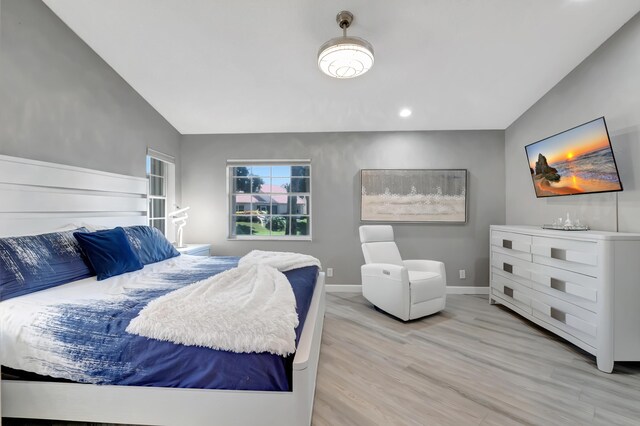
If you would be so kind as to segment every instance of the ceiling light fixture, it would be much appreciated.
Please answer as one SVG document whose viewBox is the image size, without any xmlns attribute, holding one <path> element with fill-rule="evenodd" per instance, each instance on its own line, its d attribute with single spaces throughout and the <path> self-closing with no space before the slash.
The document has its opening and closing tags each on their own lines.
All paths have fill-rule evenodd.
<svg viewBox="0 0 640 426">
<path fill-rule="evenodd" d="M 407 118 L 407 117 L 411 116 L 412 112 L 410 109 L 406 108 L 405 108 L 401 110 L 400 109 L 399 116 L 403 118 Z"/>
<path fill-rule="evenodd" d="M 343 31 L 343 36 L 331 39 L 322 45 L 319 50 L 318 57 L 318 67 L 326 74 L 335 78 L 344 79 L 356 77 L 365 73 L 373 66 L 374 60 L 373 48 L 370 43 L 363 39 L 356 37 L 347 37 L 347 30 L 353 21 L 353 14 L 347 11 L 342 11 L 336 16 L 336 20 L 339 26 Z"/>
</svg>

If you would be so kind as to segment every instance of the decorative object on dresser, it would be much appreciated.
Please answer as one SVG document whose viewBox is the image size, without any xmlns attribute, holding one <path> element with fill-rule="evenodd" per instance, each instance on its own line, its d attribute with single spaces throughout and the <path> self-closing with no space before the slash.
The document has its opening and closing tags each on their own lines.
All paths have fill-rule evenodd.
<svg viewBox="0 0 640 426">
<path fill-rule="evenodd" d="M 359 228 L 363 252 L 366 264 L 361 267 L 363 296 L 378 308 L 400 319 L 406 321 L 419 318 L 439 312 L 445 308 L 446 294 L 446 278 L 445 267 L 442 262 L 430 260 L 407 260 L 403 261 L 394 240 L 393 228 L 389 225 L 366 225 Z"/>
<path fill-rule="evenodd" d="M 490 240 L 490 301 L 507 307 L 533 322 L 549 330 L 597 357 L 597 365 L 600 370 L 609 373 L 613 371 L 614 361 L 640 361 L 640 281 L 640 233 L 626 233 L 595 231 L 572 233 L 541 229 L 533 226 L 491 226 Z"/>
<path fill-rule="evenodd" d="M 187 244 L 183 246 L 175 248 L 182 254 L 185 254 L 195 256 L 211 256 L 210 252 L 211 244 Z"/>
<path fill-rule="evenodd" d="M 420 222 L 424 223 L 433 222 L 466 223 L 466 189 L 467 171 L 463 169 L 454 170 L 438 169 L 425 170 L 415 169 L 362 169 L 361 174 L 361 221 L 390 222 Z"/>
<path fill-rule="evenodd" d="M 566 220 L 560 217 L 551 224 L 546 224 L 542 225 L 542 229 L 546 229 L 564 231 L 586 231 L 590 229 L 587 225 L 582 224 L 578 218 L 571 220 L 570 214 L 568 211 L 566 214 Z"/>
</svg>

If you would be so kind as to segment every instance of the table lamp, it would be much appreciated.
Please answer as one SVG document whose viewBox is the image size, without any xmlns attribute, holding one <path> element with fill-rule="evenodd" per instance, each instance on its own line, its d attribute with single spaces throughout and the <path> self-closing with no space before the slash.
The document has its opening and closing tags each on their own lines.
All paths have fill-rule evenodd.
<svg viewBox="0 0 640 426">
<path fill-rule="evenodd" d="M 186 225 L 189 216 L 186 212 L 191 208 L 189 207 L 181 208 L 176 205 L 178 209 L 168 214 L 168 218 L 169 217 L 173 218 L 172 223 L 177 226 L 176 231 L 176 248 L 182 248 L 186 246 L 183 243 L 183 229 Z"/>
</svg>

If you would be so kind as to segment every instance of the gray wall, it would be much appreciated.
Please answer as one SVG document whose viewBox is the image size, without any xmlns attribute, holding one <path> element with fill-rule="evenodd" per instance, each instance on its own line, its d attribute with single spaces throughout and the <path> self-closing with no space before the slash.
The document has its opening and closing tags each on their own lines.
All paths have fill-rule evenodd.
<svg viewBox="0 0 640 426">
<path fill-rule="evenodd" d="M 338 133 L 233 135 L 185 135 L 181 142 L 183 204 L 191 206 L 190 221 L 185 230 L 186 242 L 211 242 L 213 254 L 242 255 L 254 248 L 304 252 L 318 257 L 325 267 L 334 267 L 334 275 L 327 283 L 360 284 L 360 266 L 363 262 L 358 235 L 360 186 L 359 170 L 363 168 L 466 168 L 469 172 L 468 201 L 468 223 L 464 225 L 395 224 L 396 238 L 402 255 L 406 258 L 425 258 L 441 260 L 446 263 L 449 286 L 488 286 L 488 229 L 490 224 L 503 224 L 505 207 L 504 194 L 504 131 L 451 131 L 447 132 Z M 313 242 L 253 242 L 227 240 L 227 215 L 226 159 L 271 159 L 276 158 L 311 159 L 313 184 Z M 458 280 L 458 269 L 467 269 L 467 280 Z"/>
<path fill-rule="evenodd" d="M 110 67 L 63 23 L 45 4 L 36 0 L 2 0 L 0 30 L 0 154 L 36 159 L 137 176 L 145 176 L 145 158 L 147 146 L 174 156 L 179 156 L 179 133 L 170 125 Z"/>
<path fill-rule="evenodd" d="M 625 191 L 619 193 L 619 231 L 640 231 L 640 175 L 634 165 L 640 164 L 640 13 L 632 19 L 506 130 L 506 219 L 508 224 L 524 224 L 537 225 L 548 223 L 568 212 L 579 217 L 581 221 L 598 230 L 616 230 L 616 194 L 597 194 L 547 199 L 536 199 L 531 181 L 524 149 L 525 145 L 603 115 L 606 118 L 614 152 Z"/>
</svg>

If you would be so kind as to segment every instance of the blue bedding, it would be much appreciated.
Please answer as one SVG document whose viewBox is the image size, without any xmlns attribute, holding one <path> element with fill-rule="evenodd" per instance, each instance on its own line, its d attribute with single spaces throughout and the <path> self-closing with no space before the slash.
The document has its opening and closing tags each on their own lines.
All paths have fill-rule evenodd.
<svg viewBox="0 0 640 426">
<path fill-rule="evenodd" d="M 153 286 L 132 287 L 125 292 L 124 297 L 108 298 L 92 304 L 67 303 L 59 304 L 34 325 L 47 343 L 47 351 L 67 361 L 61 365 L 47 359 L 38 359 L 53 376 L 80 382 L 101 384 L 214 389 L 290 391 L 292 356 L 286 357 L 265 353 L 235 353 L 198 347 L 180 345 L 133 335 L 125 331 L 128 324 L 149 301 L 178 288 L 201 280 L 236 266 L 239 258 L 231 257 L 204 257 L 186 267 L 165 269 L 145 277 L 148 282 L 158 282 Z M 295 295 L 300 323 L 296 330 L 296 345 L 304 324 L 318 276 L 318 267 L 307 267 L 285 272 Z"/>
</svg>

